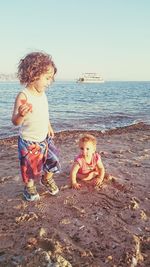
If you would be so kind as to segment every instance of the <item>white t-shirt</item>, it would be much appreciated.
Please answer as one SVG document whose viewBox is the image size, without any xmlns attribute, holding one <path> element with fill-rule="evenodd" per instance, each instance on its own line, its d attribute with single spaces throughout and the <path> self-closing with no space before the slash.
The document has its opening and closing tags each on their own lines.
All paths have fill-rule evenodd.
<svg viewBox="0 0 150 267">
<path fill-rule="evenodd" d="M 32 104 L 32 112 L 29 112 L 26 116 L 22 125 L 21 125 L 19 133 L 21 138 L 27 140 L 37 142 L 42 142 L 46 137 L 48 133 L 49 116 L 48 107 L 48 103 L 46 95 L 44 91 L 43 94 L 39 96 L 32 95 L 28 89 L 27 88 L 22 91 L 26 96 L 27 100 L 28 103 Z"/>
</svg>

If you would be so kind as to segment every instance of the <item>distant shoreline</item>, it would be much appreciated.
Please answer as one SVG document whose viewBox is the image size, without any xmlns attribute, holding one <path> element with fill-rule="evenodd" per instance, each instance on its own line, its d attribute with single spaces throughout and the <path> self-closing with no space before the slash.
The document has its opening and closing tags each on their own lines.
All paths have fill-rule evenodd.
<svg viewBox="0 0 150 267">
<path fill-rule="evenodd" d="M 134 82 L 132 83 L 136 82 L 141 83 L 139 82 L 144 83 L 142 82 L 147 83 L 149 83 L 150 81 L 150 80 L 107 80 L 109 79 L 105 80 L 105 83 L 114 82 L 124 82 L 122 83 L 131 82 L 131 83 Z M 58 83 L 56 82 L 60 83 L 67 82 L 67 83 L 69 82 L 73 82 L 77 83 L 76 78 L 69 79 L 65 78 L 67 79 L 56 79 L 55 82 Z M 4 83 L 8 83 L 6 82 L 12 83 L 10 82 L 14 83 L 12 82 L 18 82 L 19 84 L 19 80 L 17 79 L 0 79 L 0 84 L 1 82 Z"/>
</svg>

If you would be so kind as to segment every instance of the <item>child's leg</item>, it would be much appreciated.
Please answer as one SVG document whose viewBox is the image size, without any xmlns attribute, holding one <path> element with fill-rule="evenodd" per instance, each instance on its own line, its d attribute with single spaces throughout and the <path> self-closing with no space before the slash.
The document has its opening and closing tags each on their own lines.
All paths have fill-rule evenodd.
<svg viewBox="0 0 150 267">
<path fill-rule="evenodd" d="M 31 183 L 31 180 L 25 185 L 23 193 L 23 195 L 27 201 L 35 201 L 40 199 L 40 197 L 38 193 L 34 184 L 33 179 Z"/>
<path fill-rule="evenodd" d="M 92 187 L 96 185 L 96 181 L 98 173 L 97 171 L 91 171 L 90 174 L 86 175 L 88 174 L 84 175 L 86 174 L 82 175 L 84 174 L 77 174 L 77 182 L 78 180 L 80 184 L 81 182 L 81 185 L 85 186 L 85 185 L 89 187 L 89 186 L 93 186 Z"/>
<path fill-rule="evenodd" d="M 59 173 L 60 169 L 60 165 L 58 157 L 58 152 L 51 138 L 48 138 L 46 139 L 47 143 L 47 151 L 46 160 L 44 164 L 44 175 L 42 176 L 41 183 L 43 185 L 48 189 L 49 193 L 53 195 L 57 194 L 59 190 L 53 178 L 54 173 Z"/>
<path fill-rule="evenodd" d="M 93 178 L 93 184 L 96 185 L 96 188 L 101 187 L 105 182 L 108 183 L 108 182 L 113 180 L 115 177 L 114 177 L 108 173 L 106 171 L 104 175 L 104 176 L 100 183 L 99 184 L 95 184 L 97 183 L 97 179 L 98 179 L 96 176 L 94 180 Z"/>
<path fill-rule="evenodd" d="M 90 181 L 95 178 L 97 178 L 95 177 L 99 174 L 98 173 L 97 171 L 93 171 L 88 174 L 77 174 L 77 179 L 84 181 Z"/>
<path fill-rule="evenodd" d="M 49 180 L 47 179 L 52 179 L 52 178 L 54 174 L 51 172 L 45 172 L 43 176 L 44 179 Z"/>
<path fill-rule="evenodd" d="M 41 185 L 45 186 L 45 187 L 51 195 L 56 195 L 59 191 L 59 190 L 53 178 L 53 173 L 51 172 L 45 172 L 43 176 L 42 177 L 41 181 Z"/>
<path fill-rule="evenodd" d="M 32 149 L 31 151 L 32 143 L 24 140 L 19 137 L 18 142 L 18 149 L 20 164 L 22 178 L 25 185 L 24 189 L 23 194 L 26 200 L 31 201 L 37 200 L 39 199 L 39 195 L 36 190 L 36 188 L 34 184 L 34 180 L 31 178 L 34 178 L 36 172 L 35 169 L 36 169 L 35 164 L 33 167 L 34 157 L 34 153 L 32 156 Z M 36 160 L 35 162 L 37 162 Z"/>
</svg>

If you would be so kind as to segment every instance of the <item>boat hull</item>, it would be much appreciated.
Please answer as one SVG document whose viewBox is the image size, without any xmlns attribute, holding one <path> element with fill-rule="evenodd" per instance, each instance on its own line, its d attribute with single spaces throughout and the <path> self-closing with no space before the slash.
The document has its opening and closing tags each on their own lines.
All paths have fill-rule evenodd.
<svg viewBox="0 0 150 267">
<path fill-rule="evenodd" d="M 104 83 L 103 77 L 100 75 L 96 73 L 85 73 L 76 81 L 79 83 Z"/>
<path fill-rule="evenodd" d="M 94 83 L 104 83 L 104 81 L 77 81 L 77 83 L 91 83 L 89 84 Z"/>
</svg>

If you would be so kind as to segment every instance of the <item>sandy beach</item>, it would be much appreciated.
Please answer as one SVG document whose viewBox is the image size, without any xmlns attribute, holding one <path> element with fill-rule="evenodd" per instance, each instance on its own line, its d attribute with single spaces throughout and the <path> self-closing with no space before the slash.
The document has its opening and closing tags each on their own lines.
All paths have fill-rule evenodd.
<svg viewBox="0 0 150 267">
<path fill-rule="evenodd" d="M 37 188 L 41 197 L 39 202 L 30 203 L 24 200 L 22 195 L 23 185 L 19 172 L 19 167 L 17 151 L 17 137 L 0 140 L 0 218 L 1 222 L 0 227 L 0 266 L 5 267 L 10 267 L 14 266 L 23 267 L 60 267 L 126 267 L 141 267 L 150 266 L 150 164 L 150 125 L 140 124 L 109 131 L 105 133 L 98 131 L 88 131 L 97 137 L 98 142 L 97 151 L 101 153 L 102 159 L 107 172 L 114 177 L 112 181 L 105 181 L 101 188 L 95 190 L 91 188 L 84 187 L 79 191 L 69 188 L 69 170 L 74 158 L 78 152 L 76 141 L 81 133 L 81 131 L 68 131 L 55 134 L 55 142 L 60 151 L 60 156 L 62 168 L 62 172 L 54 177 L 60 189 L 58 196 L 52 196 L 45 192 L 37 181 Z"/>
</svg>

